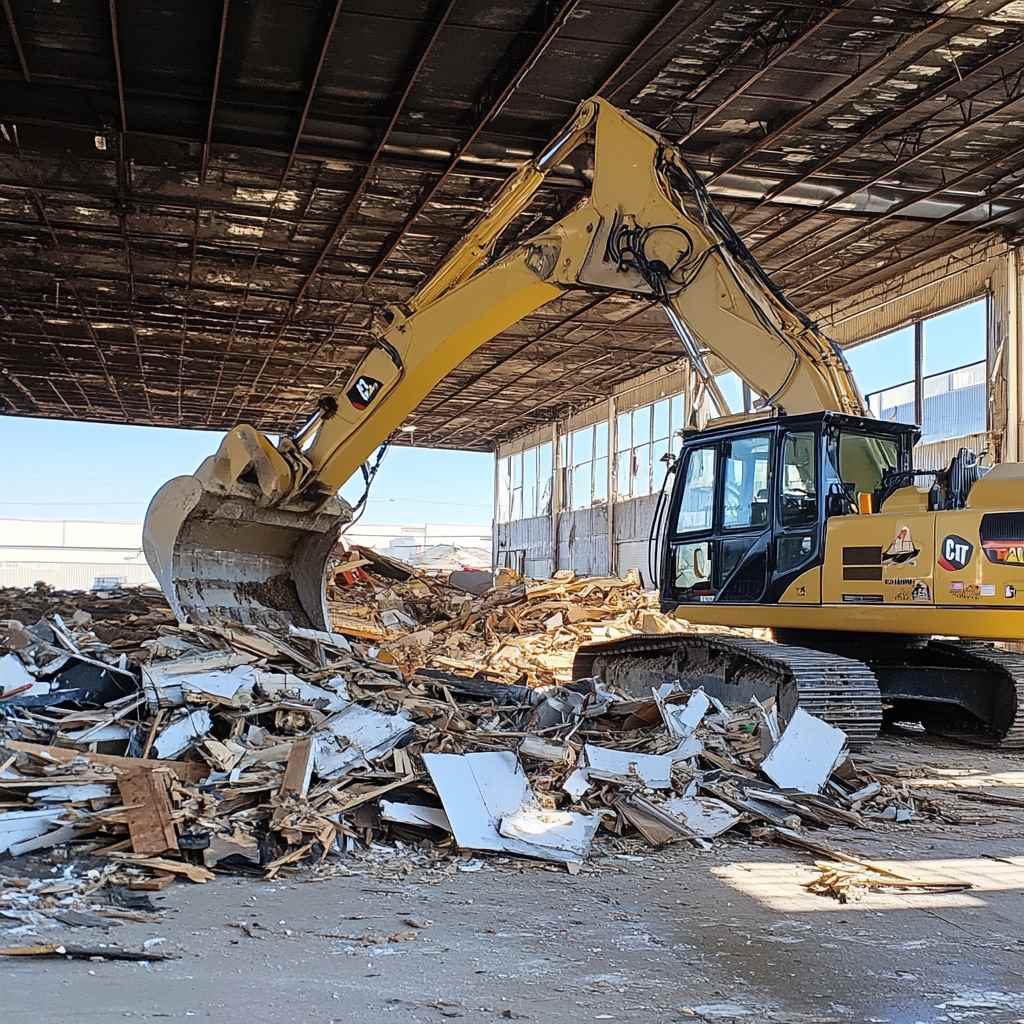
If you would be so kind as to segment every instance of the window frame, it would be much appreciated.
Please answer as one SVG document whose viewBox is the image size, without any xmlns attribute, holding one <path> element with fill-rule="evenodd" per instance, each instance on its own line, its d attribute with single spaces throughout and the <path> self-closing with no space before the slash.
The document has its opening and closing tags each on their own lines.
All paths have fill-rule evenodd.
<svg viewBox="0 0 1024 1024">
<path fill-rule="evenodd" d="M 746 532 L 761 531 L 771 528 L 773 524 L 772 495 L 775 479 L 773 468 L 775 439 L 777 430 L 756 430 L 719 441 L 720 451 L 719 457 L 721 466 L 721 484 L 718 488 L 721 501 L 721 516 L 716 522 L 721 532 L 730 534 Z M 762 438 L 768 440 L 768 450 L 765 462 L 766 466 L 767 516 L 764 524 L 747 523 L 731 525 L 725 525 L 725 508 L 726 466 L 729 460 L 727 449 L 738 442 L 747 441 L 754 438 Z M 750 506 L 751 512 L 753 508 L 752 502 Z"/>
</svg>

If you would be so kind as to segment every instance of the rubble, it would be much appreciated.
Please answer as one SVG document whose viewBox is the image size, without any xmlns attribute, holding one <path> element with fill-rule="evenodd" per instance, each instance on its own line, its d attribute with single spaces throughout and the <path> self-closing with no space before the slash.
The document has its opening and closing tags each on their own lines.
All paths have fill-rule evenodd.
<svg viewBox="0 0 1024 1024">
<path fill-rule="evenodd" d="M 480 595 L 464 590 L 439 577 L 431 577 L 393 559 L 385 559 L 366 548 L 359 548 L 334 571 L 329 603 L 334 629 L 354 639 L 370 640 L 379 645 L 382 658 L 400 667 L 407 677 L 424 667 L 536 686 L 570 682 L 574 652 L 582 643 L 620 638 L 641 632 L 658 633 L 697 629 L 659 612 L 656 593 L 644 590 L 635 570 L 623 577 L 582 577 L 564 570 L 548 581 L 527 581 L 505 569 L 493 586 Z M 764 635 L 762 630 L 745 630 L 742 635 Z"/>
<path fill-rule="evenodd" d="M 686 843 L 703 850 L 731 832 L 773 841 L 837 826 L 893 828 L 908 815 L 940 817 L 939 804 L 849 759 L 841 732 L 802 711 L 783 723 L 771 701 L 730 709 L 703 692 L 670 685 L 639 699 L 614 692 L 596 680 L 568 681 L 566 668 L 579 641 L 638 629 L 671 628 L 633 578 L 589 580 L 566 574 L 540 584 L 507 578 L 479 597 L 405 570 L 391 559 L 376 562 L 362 555 L 344 568 L 346 603 L 333 632 L 294 629 L 283 635 L 235 624 L 204 627 L 174 624 L 150 598 L 126 593 L 102 599 L 121 614 L 134 654 L 115 638 L 101 641 L 97 621 L 68 598 L 39 588 L 26 592 L 23 606 L 6 590 L 0 652 L 5 690 L 0 712 L 0 854 L 13 859 L 42 850 L 89 865 L 90 881 L 71 873 L 63 905 L 39 889 L 13 888 L 0 873 L 0 908 L 38 923 L 56 912 L 101 913 L 106 907 L 97 891 L 157 891 L 177 878 L 203 884 L 224 871 L 275 877 L 300 865 L 324 869 L 370 855 L 472 871 L 483 865 L 476 853 L 521 857 L 577 868 L 595 851 L 624 842 Z M 835 876 L 819 890 L 831 894 L 863 883 Z M 84 594 L 83 603 L 95 608 L 100 597 Z M 359 633 L 386 633 L 378 644 Z M 349 631 L 346 616 L 365 624 Z"/>
</svg>

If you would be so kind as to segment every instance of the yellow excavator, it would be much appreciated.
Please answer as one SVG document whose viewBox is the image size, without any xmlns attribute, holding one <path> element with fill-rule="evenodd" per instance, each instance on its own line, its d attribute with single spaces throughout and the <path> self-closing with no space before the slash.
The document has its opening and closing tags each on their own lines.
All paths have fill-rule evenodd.
<svg viewBox="0 0 1024 1024">
<path fill-rule="evenodd" d="M 963 449 L 946 471 L 928 472 L 912 466 L 918 427 L 871 419 L 840 349 L 784 297 L 747 250 L 676 146 L 598 97 L 584 102 L 555 139 L 506 183 L 486 212 L 433 276 L 406 303 L 386 308 L 374 326 L 371 346 L 340 393 L 322 397 L 307 424 L 275 444 L 249 424 L 234 427 L 194 475 L 175 478 L 163 486 L 150 503 L 144 527 L 144 553 L 179 620 L 328 628 L 324 572 L 351 509 L 336 492 L 356 471 L 372 478 L 368 462 L 438 382 L 487 341 L 566 291 L 613 292 L 657 302 L 673 326 L 704 390 L 725 411 L 704 354 L 710 352 L 742 378 L 757 396 L 754 413 L 724 416 L 688 434 L 659 499 L 651 542 L 663 609 L 696 624 L 772 629 L 772 641 L 722 631 L 639 637 L 581 648 L 574 669 L 641 693 L 664 680 L 678 680 L 730 701 L 775 696 L 785 717 L 799 704 L 846 730 L 853 746 L 871 741 L 885 714 L 978 742 L 1024 747 L 1024 657 L 984 641 L 1024 638 L 1024 465 L 985 466 Z M 546 230 L 495 259 L 495 244 L 553 169 L 571 161 L 590 186 L 573 210 Z"/>
</svg>

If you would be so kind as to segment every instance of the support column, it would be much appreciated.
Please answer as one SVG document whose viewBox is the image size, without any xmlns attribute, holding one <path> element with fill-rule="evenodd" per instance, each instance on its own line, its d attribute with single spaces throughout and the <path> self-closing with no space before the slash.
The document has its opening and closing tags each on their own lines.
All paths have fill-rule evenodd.
<svg viewBox="0 0 1024 1024">
<path fill-rule="evenodd" d="M 607 475 L 607 507 L 608 555 L 609 574 L 613 576 L 618 575 L 617 546 L 615 542 L 615 517 L 616 501 L 615 497 L 616 475 L 615 467 L 617 460 L 615 456 L 616 440 L 615 432 L 616 418 L 616 402 L 614 396 L 608 398 L 607 409 L 608 464 Z"/>
<path fill-rule="evenodd" d="M 1022 324 L 1022 300 L 1021 277 L 1024 267 L 1020 248 L 1014 248 L 1008 253 L 1007 336 L 1007 349 L 1009 357 L 1007 369 L 1007 450 L 1004 461 L 1024 461 L 1024 441 L 1021 422 L 1024 400 L 1024 328 Z"/>
<path fill-rule="evenodd" d="M 923 388 L 924 338 L 924 323 L 921 319 L 914 322 L 914 418 L 917 425 L 923 428 L 923 405 L 924 401 Z"/>
<path fill-rule="evenodd" d="M 562 469 L 557 420 L 551 426 L 552 462 L 551 517 L 551 555 L 552 575 L 559 569 L 559 539 L 560 509 L 562 501 Z"/>
<path fill-rule="evenodd" d="M 499 468 L 500 462 L 499 451 L 497 446 L 494 453 L 493 487 L 492 510 L 492 575 L 496 575 L 497 571 L 500 524 L 499 519 Z"/>
</svg>

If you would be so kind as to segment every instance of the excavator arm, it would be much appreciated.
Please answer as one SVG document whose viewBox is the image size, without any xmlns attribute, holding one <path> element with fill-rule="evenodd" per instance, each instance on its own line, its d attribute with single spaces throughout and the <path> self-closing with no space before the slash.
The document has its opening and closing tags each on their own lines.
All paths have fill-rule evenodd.
<svg viewBox="0 0 1024 1024">
<path fill-rule="evenodd" d="M 178 617 L 196 622 L 230 620 L 279 626 L 289 623 L 325 628 L 328 620 L 323 593 L 324 568 L 350 510 L 335 494 L 449 372 L 486 342 L 566 291 L 614 292 L 649 299 L 664 309 L 699 374 L 713 387 L 702 353 L 710 351 L 748 383 L 764 405 L 789 414 L 825 410 L 863 414 L 863 402 L 840 350 L 776 289 L 708 196 L 700 178 L 674 146 L 600 98 L 587 100 L 553 142 L 506 183 L 488 210 L 437 271 L 406 303 L 385 309 L 365 355 L 339 393 L 322 398 L 314 415 L 298 433 L 275 444 L 250 425 L 235 426 L 195 474 L 169 481 L 152 500 L 144 529 L 145 554 Z M 494 245 L 553 169 L 572 157 L 587 156 L 584 147 L 592 147 L 589 191 L 571 212 L 546 230 L 494 261 Z"/>
</svg>

